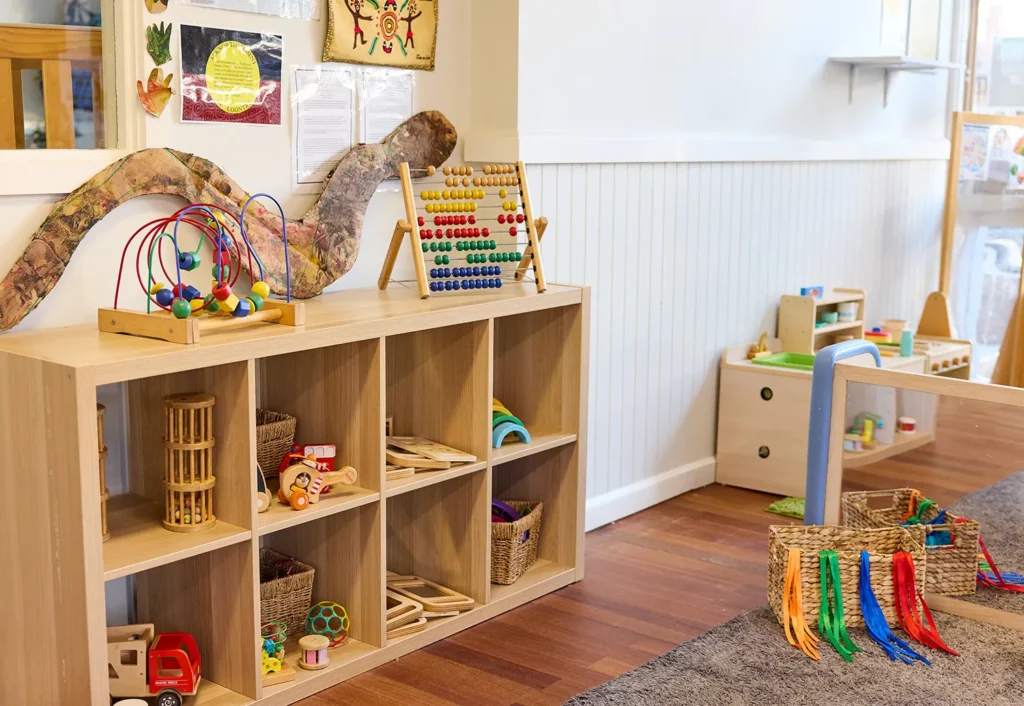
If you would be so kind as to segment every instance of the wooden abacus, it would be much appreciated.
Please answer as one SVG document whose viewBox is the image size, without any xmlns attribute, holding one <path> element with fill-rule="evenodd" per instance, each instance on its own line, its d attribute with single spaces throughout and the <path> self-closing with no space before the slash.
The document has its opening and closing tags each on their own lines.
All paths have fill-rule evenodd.
<svg viewBox="0 0 1024 706">
<path fill-rule="evenodd" d="M 108 450 L 104 442 L 104 426 L 105 406 L 101 404 L 96 405 L 97 412 L 98 446 L 99 451 L 98 456 L 101 524 L 102 540 L 104 543 L 110 539 L 110 535 L 107 524 L 107 502 L 109 498 L 109 491 L 106 487 L 105 482 L 105 460 L 107 456 Z"/>
<path fill-rule="evenodd" d="M 546 289 L 539 245 L 548 221 L 544 218 L 534 219 L 524 164 L 518 161 L 514 164 L 486 165 L 480 177 L 471 166 L 443 167 L 444 180 L 418 181 L 417 186 L 445 186 L 444 191 L 428 188 L 414 194 L 411 171 L 407 162 L 399 165 L 406 219 L 397 222 L 378 282 L 379 289 L 385 290 L 389 284 L 403 239 L 408 234 L 412 250 L 418 292 L 421 298 L 428 298 L 430 293 L 500 288 L 504 280 L 522 281 L 531 266 L 538 293 Z M 507 226 L 507 236 L 492 237 L 490 225 Z M 525 248 L 520 252 L 519 230 L 526 231 Z M 456 262 L 455 258 L 464 258 L 468 267 L 447 267 Z M 507 276 L 501 266 L 509 262 L 517 268 Z M 418 215 L 416 208 L 416 196 L 422 201 L 425 215 Z M 433 165 L 424 170 L 426 177 L 434 177 L 438 170 Z M 497 196 L 502 203 L 480 204 L 489 196 Z M 434 265 L 428 273 L 425 257 Z M 496 217 L 490 214 L 495 208 L 500 210 Z M 499 187 L 497 193 L 486 189 Z M 484 211 L 478 218 L 477 209 Z"/>
<path fill-rule="evenodd" d="M 199 393 L 164 396 L 165 424 L 165 474 L 164 478 L 165 500 L 165 516 L 163 523 L 166 529 L 177 532 L 195 532 L 212 528 L 216 522 L 213 504 L 213 491 L 216 481 L 213 471 L 213 450 L 215 443 L 213 432 L 213 410 L 215 399 L 211 394 Z"/>
</svg>

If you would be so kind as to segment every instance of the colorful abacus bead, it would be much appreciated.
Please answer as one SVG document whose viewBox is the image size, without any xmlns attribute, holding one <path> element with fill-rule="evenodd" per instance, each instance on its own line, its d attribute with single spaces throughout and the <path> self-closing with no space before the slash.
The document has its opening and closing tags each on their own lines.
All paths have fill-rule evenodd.
<svg viewBox="0 0 1024 706">
<path fill-rule="evenodd" d="M 217 264 L 224 266 L 229 265 L 231 256 L 230 251 L 226 249 L 221 249 L 217 254 Z"/>
<path fill-rule="evenodd" d="M 192 316 L 198 316 L 204 313 L 204 302 L 202 298 L 196 298 L 189 301 Z"/>
<path fill-rule="evenodd" d="M 261 299 L 265 300 L 269 297 L 270 293 L 269 285 L 264 281 L 257 281 L 251 288 L 252 293 L 258 295 Z"/>
<path fill-rule="evenodd" d="M 249 294 L 248 299 L 251 303 L 254 311 L 259 311 L 263 308 L 264 304 L 264 298 L 258 294 L 254 291 Z"/>
<path fill-rule="evenodd" d="M 184 270 L 188 271 L 192 271 L 200 265 L 201 259 L 198 253 L 186 252 L 179 253 L 178 259 L 179 267 Z"/>
<path fill-rule="evenodd" d="M 174 300 L 171 309 L 174 316 L 179 319 L 186 319 L 192 312 L 191 306 L 189 302 L 180 298 Z"/>
<path fill-rule="evenodd" d="M 233 314 L 239 303 L 239 299 L 235 294 L 230 294 L 227 298 L 219 302 L 220 309 Z"/>
<path fill-rule="evenodd" d="M 222 285 L 213 286 L 212 293 L 216 300 L 223 302 L 228 300 L 232 295 L 231 286 L 226 283 Z M 230 307 L 232 310 L 234 307 Z"/>
<path fill-rule="evenodd" d="M 149 292 L 151 295 L 155 295 L 161 290 L 166 288 L 166 284 L 160 282 L 156 282 L 158 283 L 153 283 L 150 287 Z"/>
<path fill-rule="evenodd" d="M 156 292 L 155 299 L 158 304 L 163 307 L 170 307 L 175 298 L 174 295 L 170 289 L 165 288 Z"/>
</svg>

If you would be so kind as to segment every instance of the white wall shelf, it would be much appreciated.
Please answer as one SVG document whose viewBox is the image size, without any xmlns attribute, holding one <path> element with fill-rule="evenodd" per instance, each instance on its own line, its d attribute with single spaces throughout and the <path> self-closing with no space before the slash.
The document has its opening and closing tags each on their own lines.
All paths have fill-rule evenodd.
<svg viewBox="0 0 1024 706">
<path fill-rule="evenodd" d="M 939 70 L 947 70 L 951 71 L 964 69 L 964 65 L 948 62 L 912 58 L 905 56 L 892 56 L 830 57 L 830 62 L 848 66 L 849 74 L 849 83 L 848 102 L 852 104 L 857 71 L 861 69 L 882 70 L 884 75 L 883 107 L 888 107 L 888 96 L 892 77 L 894 73 L 903 72 L 914 72 L 929 73 Z"/>
</svg>

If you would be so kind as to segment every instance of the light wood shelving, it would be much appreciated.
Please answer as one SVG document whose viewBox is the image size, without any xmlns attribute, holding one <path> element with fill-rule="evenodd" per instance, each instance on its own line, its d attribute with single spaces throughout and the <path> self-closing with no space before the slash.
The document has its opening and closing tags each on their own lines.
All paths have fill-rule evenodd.
<svg viewBox="0 0 1024 706">
<path fill-rule="evenodd" d="M 835 342 L 836 335 L 844 334 L 859 338 L 864 336 L 865 296 L 863 290 L 838 288 L 826 291 L 817 299 L 811 296 L 785 295 L 781 296 L 778 318 L 778 336 L 781 342 L 781 350 L 785 352 L 811 354 Z M 858 309 L 853 321 L 841 321 L 821 326 L 815 326 L 823 312 L 837 312 L 839 304 L 854 303 Z"/>
<path fill-rule="evenodd" d="M 413 290 L 351 290 L 307 302 L 305 327 L 257 326 L 210 335 L 188 346 L 76 327 L 0 336 L 0 441 L 9 452 L 6 468 L 38 468 L 36 502 L 16 503 L 1 521 L 9 541 L 8 580 L 0 590 L 16 645 L 31 641 L 39 649 L 12 651 L 0 692 L 1 703 L 108 703 L 104 582 L 132 575 L 136 618 L 163 631 L 188 631 L 197 638 L 203 663 L 203 685 L 187 706 L 286 705 L 583 578 L 589 289 L 550 284 L 543 295 L 527 283 L 471 295 L 418 298 Z M 344 604 L 352 621 L 349 642 L 331 652 L 329 668 L 311 673 L 298 668 L 295 682 L 262 687 L 256 643 L 260 625 L 258 554 L 261 544 L 316 567 L 312 598 Z M 162 528 L 162 397 L 191 391 L 213 394 L 216 525 L 205 531 L 175 534 Z M 297 442 L 337 444 L 339 462 L 358 468 L 357 484 L 337 488 L 301 513 L 276 503 L 263 515 L 255 510 L 255 409 L 260 406 L 297 417 Z M 421 575 L 470 596 L 477 607 L 456 617 L 432 622 L 425 631 L 389 642 L 385 629 L 384 581 L 388 570 Z M 545 506 L 538 561 L 515 585 L 490 584 L 490 498 L 541 500 Z M 124 415 L 108 415 L 106 435 L 127 437 L 126 493 L 109 498 L 110 541 L 101 542 L 96 407 L 97 386 L 121 383 Z M 431 438 L 475 454 L 479 461 L 387 483 L 384 466 L 384 421 L 393 416 L 396 433 Z M 491 397 L 500 397 L 528 426 L 534 441 L 490 448 Z M 108 478 L 121 472 L 108 457 Z M 114 428 L 113 417 L 127 420 L 123 430 Z"/>
</svg>

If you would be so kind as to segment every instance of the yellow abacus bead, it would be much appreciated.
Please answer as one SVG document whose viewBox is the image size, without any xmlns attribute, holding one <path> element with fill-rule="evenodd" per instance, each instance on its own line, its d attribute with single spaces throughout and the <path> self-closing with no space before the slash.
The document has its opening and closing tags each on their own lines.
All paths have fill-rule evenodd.
<svg viewBox="0 0 1024 706">
<path fill-rule="evenodd" d="M 507 197 L 507 190 L 503 188 L 499 191 L 499 197 L 503 199 Z"/>
<path fill-rule="evenodd" d="M 506 211 L 510 210 L 510 202 L 506 201 L 502 203 L 502 208 L 505 212 Z"/>
<path fill-rule="evenodd" d="M 476 203 L 472 203 L 471 205 L 470 203 L 470 211 L 472 212 L 476 212 L 477 210 L 477 205 Z"/>
<path fill-rule="evenodd" d="M 472 166 L 468 166 L 467 169 L 467 175 L 472 176 L 474 172 L 473 168 Z"/>
<path fill-rule="evenodd" d="M 425 210 L 427 214 L 432 213 L 432 204 L 428 203 L 427 205 L 426 203 Z"/>
<path fill-rule="evenodd" d="M 239 301 L 238 297 L 233 294 L 229 294 L 227 298 L 218 302 L 219 309 L 228 313 L 232 312 L 237 308 Z"/>
<path fill-rule="evenodd" d="M 421 200 L 425 201 L 429 199 L 429 192 L 425 190 L 420 192 Z"/>
<path fill-rule="evenodd" d="M 461 203 L 460 203 L 458 204 L 457 205 L 457 211 L 461 213 L 465 210 L 465 204 Z"/>
<path fill-rule="evenodd" d="M 432 165 L 428 166 L 427 171 L 428 176 L 432 176 L 434 175 L 436 171 L 436 167 Z"/>
<path fill-rule="evenodd" d="M 270 293 L 269 285 L 263 281 L 258 281 L 252 285 L 251 290 L 252 292 L 265 300 L 269 297 Z"/>
<path fill-rule="evenodd" d="M 155 296 L 157 292 L 167 287 L 164 283 L 154 283 L 150 288 L 149 293 Z"/>
<path fill-rule="evenodd" d="M 442 198 L 446 200 L 450 198 L 451 192 L 447 190 L 446 190 L 442 192 Z"/>
<path fill-rule="evenodd" d="M 451 213 L 454 212 L 454 204 L 448 203 L 446 204 L 445 205 L 445 212 Z"/>
<path fill-rule="evenodd" d="M 446 165 L 443 169 L 443 174 L 447 176 L 452 174 L 451 173 L 451 167 L 447 166 Z"/>
</svg>

